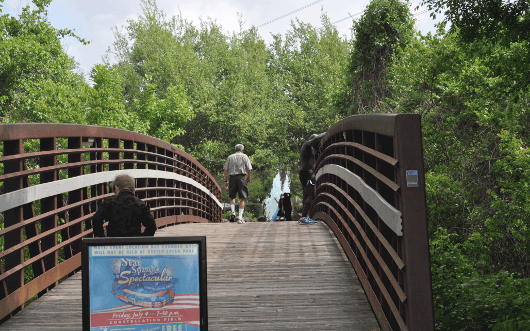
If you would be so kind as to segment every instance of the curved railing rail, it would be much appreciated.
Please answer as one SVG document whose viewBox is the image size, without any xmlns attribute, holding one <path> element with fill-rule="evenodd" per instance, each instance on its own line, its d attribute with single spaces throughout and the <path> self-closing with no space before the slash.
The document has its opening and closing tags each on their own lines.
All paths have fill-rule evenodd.
<svg viewBox="0 0 530 331">
<path fill-rule="evenodd" d="M 429 331 L 434 329 L 431 281 L 427 226 L 420 115 L 411 114 L 372 114 L 352 116 L 342 120 L 329 129 L 321 139 L 317 157 L 316 174 L 316 196 L 311 206 L 310 217 L 324 221 L 333 231 L 339 240 L 355 270 L 383 330 Z"/>
<path fill-rule="evenodd" d="M 24 303 L 36 295 L 42 295 L 62 278 L 66 277 L 81 266 L 81 238 L 93 236 L 91 218 L 104 198 L 110 195 L 108 184 L 117 174 L 126 173 L 136 178 L 136 194 L 150 206 L 158 227 L 185 222 L 220 222 L 222 217 L 221 190 L 214 178 L 198 161 L 177 147 L 152 137 L 128 131 L 102 127 L 68 124 L 0 124 L 0 142 L 3 155 L 0 160 L 3 171 L 0 175 L 0 211 L 3 215 L 3 225 L 0 229 L 0 281 L 0 322 L 23 307 Z"/>
</svg>

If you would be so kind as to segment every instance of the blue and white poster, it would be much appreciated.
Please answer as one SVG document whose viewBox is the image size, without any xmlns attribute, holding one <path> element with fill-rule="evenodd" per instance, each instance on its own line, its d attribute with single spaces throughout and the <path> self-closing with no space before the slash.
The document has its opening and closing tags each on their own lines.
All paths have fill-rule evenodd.
<svg viewBox="0 0 530 331">
<path fill-rule="evenodd" d="M 90 331 L 193 331 L 200 330 L 199 267 L 199 244 L 164 244 L 153 244 L 102 246 L 89 246 Z"/>
</svg>

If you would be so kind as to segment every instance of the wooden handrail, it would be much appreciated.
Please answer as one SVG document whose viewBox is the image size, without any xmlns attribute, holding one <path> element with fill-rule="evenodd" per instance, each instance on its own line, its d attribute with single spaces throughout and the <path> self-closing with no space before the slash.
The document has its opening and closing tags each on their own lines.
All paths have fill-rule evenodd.
<svg viewBox="0 0 530 331">
<path fill-rule="evenodd" d="M 313 172 L 316 178 L 316 197 L 305 200 L 304 210 L 309 210 L 309 217 L 324 221 L 337 237 L 358 276 L 382 329 L 386 331 L 434 331 L 434 324 L 427 226 L 420 115 L 408 114 L 370 114 L 350 116 L 338 122 L 325 132 L 316 148 L 316 165 Z M 410 179 L 406 174 L 415 174 Z"/>
</svg>

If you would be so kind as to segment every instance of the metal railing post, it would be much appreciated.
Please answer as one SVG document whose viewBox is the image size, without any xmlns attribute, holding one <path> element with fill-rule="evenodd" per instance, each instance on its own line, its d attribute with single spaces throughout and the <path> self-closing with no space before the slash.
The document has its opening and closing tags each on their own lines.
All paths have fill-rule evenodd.
<svg viewBox="0 0 530 331">
<path fill-rule="evenodd" d="M 405 288 L 407 296 L 407 325 L 410 331 L 431 330 L 434 323 L 430 261 L 430 254 L 428 238 L 425 185 L 420 115 L 404 114 L 396 117 L 395 130 L 395 148 L 399 164 L 398 184 L 401 188 L 401 209 L 403 221 L 403 259 L 406 266 L 405 275 Z"/>
<path fill-rule="evenodd" d="M 7 277 L 3 283 L 7 291 L 6 296 L 11 293 L 19 289 L 24 283 L 24 273 L 22 269 Z M 23 222 L 23 207 L 21 206 L 4 211 L 4 228 Z M 23 249 L 18 249 L 5 258 L 4 274 L 24 262 L 24 254 Z M 23 154 L 24 152 L 22 139 L 16 139 L 18 140 L 4 141 L 4 156 Z M 4 236 L 4 249 L 7 250 L 23 242 L 23 231 L 22 227 L 12 232 L 11 236 Z M 23 188 L 23 177 L 8 179 L 4 181 L 4 194 L 16 191 Z M 23 170 L 23 160 L 12 160 L 4 163 L 4 174 L 16 173 Z M 12 312 L 18 311 L 18 308 Z"/>
</svg>

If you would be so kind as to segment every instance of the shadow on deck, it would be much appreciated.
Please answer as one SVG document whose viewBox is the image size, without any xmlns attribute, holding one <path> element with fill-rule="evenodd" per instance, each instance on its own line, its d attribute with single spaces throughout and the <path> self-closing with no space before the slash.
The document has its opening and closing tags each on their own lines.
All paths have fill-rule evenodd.
<svg viewBox="0 0 530 331">
<path fill-rule="evenodd" d="M 156 236 L 188 236 L 203 235 L 207 236 L 208 293 L 209 325 L 210 330 L 344 330 L 361 330 L 366 331 L 379 330 L 378 324 L 355 273 L 331 231 L 325 224 L 299 225 L 294 222 L 276 222 L 272 223 L 248 223 L 241 225 L 231 223 L 213 224 L 186 224 L 159 229 Z M 65 330 L 81 330 L 81 273 L 77 273 L 29 306 L 2 325 L 2 331 Z"/>
</svg>

